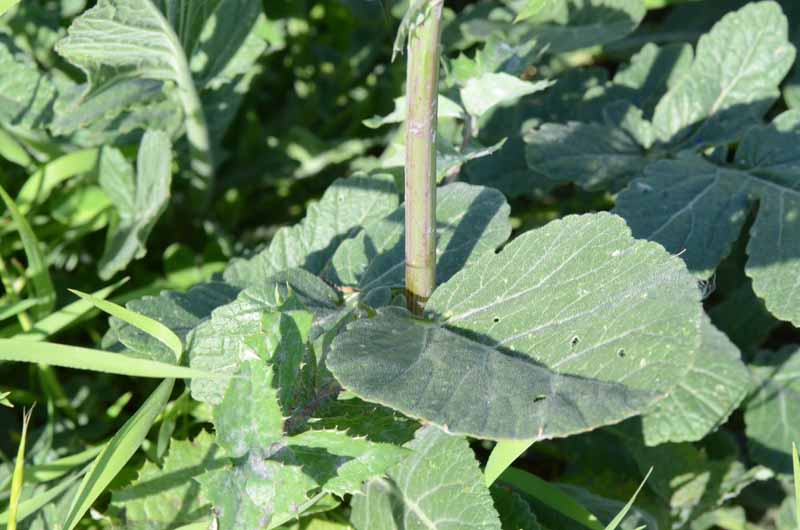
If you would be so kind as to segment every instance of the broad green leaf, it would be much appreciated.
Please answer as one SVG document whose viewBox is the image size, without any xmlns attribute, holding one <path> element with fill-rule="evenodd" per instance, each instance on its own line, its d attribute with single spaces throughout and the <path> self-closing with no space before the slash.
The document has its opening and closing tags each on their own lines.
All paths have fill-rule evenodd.
<svg viewBox="0 0 800 530">
<path fill-rule="evenodd" d="M 797 301 L 799 293 L 784 286 L 792 285 L 797 274 L 796 257 L 800 248 L 800 232 L 796 226 L 800 205 L 797 183 L 793 176 L 800 165 L 800 150 L 796 147 L 800 132 L 800 111 L 789 111 L 779 116 L 768 126 L 755 127 L 749 130 L 737 151 L 735 168 L 721 167 L 693 157 L 661 161 L 648 167 L 643 178 L 632 183 L 628 189 L 619 195 L 615 212 L 627 219 L 635 236 L 657 241 L 673 252 L 680 252 L 690 269 L 702 277 L 708 276 L 728 253 L 752 207 L 750 197 L 759 199 L 758 213 L 751 229 L 747 250 L 749 257 L 745 272 L 753 279 L 753 290 L 765 301 L 767 309 L 779 319 L 800 323 Z"/>
<path fill-rule="evenodd" d="M 368 480 L 383 475 L 387 470 L 407 459 L 412 452 L 407 449 L 388 443 L 377 443 L 361 438 L 354 438 L 341 431 L 312 430 L 288 438 L 287 447 L 297 461 L 302 463 L 304 472 L 313 478 L 320 486 L 323 492 L 335 494 L 340 497 L 360 491 L 362 484 Z"/>
<path fill-rule="evenodd" d="M 142 443 L 156 418 L 160 414 L 167 402 L 174 386 L 175 379 L 167 379 L 161 383 L 140 408 L 111 439 L 95 460 L 91 468 L 84 478 L 74 498 L 64 523 L 65 530 L 73 530 L 98 497 L 105 491 L 108 485 L 136 452 Z"/>
<path fill-rule="evenodd" d="M 99 264 L 101 278 L 107 279 L 123 269 L 134 259 L 142 258 L 146 253 L 146 241 L 155 224 L 165 209 L 169 200 L 171 181 L 172 146 L 168 136 L 161 131 L 147 130 L 142 138 L 139 148 L 135 177 L 131 167 L 119 150 L 109 147 L 104 148 L 100 160 L 100 184 L 116 207 L 118 218 L 108 233 L 106 248 Z"/>
<path fill-rule="evenodd" d="M 376 129 L 389 124 L 397 124 L 405 122 L 407 110 L 406 101 L 406 97 L 401 97 L 394 100 L 395 108 L 389 115 L 383 116 L 375 116 L 364 121 L 364 125 L 372 129 Z M 437 115 L 439 119 L 446 118 L 451 118 L 460 119 L 464 117 L 464 111 L 460 105 L 447 97 L 439 95 L 437 101 Z"/>
<path fill-rule="evenodd" d="M 143 359 L 135 359 L 124 355 L 98 350 L 52 343 L 32 341 L 22 338 L 0 339 L 0 361 L 39 363 L 69 368 L 140 377 L 159 378 L 217 378 L 215 374 L 203 370 Z"/>
<path fill-rule="evenodd" d="M 437 226 L 437 282 L 445 282 L 459 270 L 477 259 L 483 254 L 494 250 L 507 240 L 510 234 L 509 208 L 502 194 L 493 189 L 459 183 L 454 183 L 438 189 L 436 218 Z M 405 246 L 404 229 L 405 207 L 402 206 L 383 219 L 370 223 L 357 235 L 341 244 L 322 275 L 337 285 L 354 287 L 361 291 L 368 291 L 384 287 L 404 287 Z"/>
<path fill-rule="evenodd" d="M 388 214 L 399 205 L 393 178 L 389 175 L 357 176 L 338 180 L 329 187 L 319 202 L 309 207 L 305 219 L 297 225 L 279 230 L 271 242 L 269 248 L 249 260 L 234 260 L 225 272 L 225 280 L 237 286 L 247 286 L 260 283 L 277 272 L 292 268 L 302 268 L 314 274 L 319 274 L 327 264 L 341 242 L 357 233 L 361 226 Z"/>
<path fill-rule="evenodd" d="M 748 193 L 749 182 L 748 175 L 740 171 L 715 166 L 699 158 L 688 157 L 677 160 L 664 160 L 648 166 L 643 179 L 632 182 L 629 187 L 618 196 L 615 212 L 627 221 L 635 237 L 647 239 L 658 242 L 671 252 L 680 254 L 691 271 L 704 278 L 710 276 L 718 264 L 730 251 L 731 245 L 740 233 L 749 208 Z"/>
<path fill-rule="evenodd" d="M 341 393 L 336 399 L 323 404 L 307 422 L 310 427 L 319 430 L 336 430 L 345 431 L 352 436 L 364 437 L 370 441 L 390 443 L 401 445 L 413 439 L 414 432 L 419 428 L 419 424 L 391 409 L 363 401 L 357 398 Z"/>
<path fill-rule="evenodd" d="M 167 327 L 161 323 L 146 316 L 142 315 L 113 303 L 83 292 L 75 290 L 69 290 L 80 298 L 89 302 L 99 309 L 112 316 L 124 321 L 128 324 L 137 328 L 160 341 L 169 348 L 174 354 L 176 363 L 180 363 L 183 352 L 183 346 L 180 338 Z"/>
<path fill-rule="evenodd" d="M 727 420 L 729 415 L 737 408 L 749 391 L 751 384 L 750 373 L 742 362 L 740 352 L 723 333 L 717 330 L 705 316 L 701 328 L 701 343 L 694 364 L 669 397 L 659 403 L 643 417 L 643 432 L 646 445 L 656 445 L 667 442 L 698 441 Z"/>
<path fill-rule="evenodd" d="M 698 333 L 700 321 L 699 292 L 679 259 L 666 253 L 660 246 L 633 239 L 623 220 L 616 216 L 601 213 L 566 217 L 515 239 L 498 254 L 488 254 L 435 291 L 426 308 L 427 314 L 440 319 L 451 329 L 476 338 L 485 344 L 525 355 L 559 373 L 622 383 L 628 387 L 649 392 L 669 392 L 675 383 L 674 378 L 685 374 L 701 340 Z"/>
<path fill-rule="evenodd" d="M 512 75 L 502 73 L 486 73 L 478 77 L 469 79 L 460 91 L 461 99 L 468 113 L 475 117 L 480 117 L 497 105 L 502 105 L 512 103 L 521 97 L 544 90 L 553 84 L 549 81 L 528 82 Z"/>
<path fill-rule="evenodd" d="M 517 493 L 509 488 L 501 486 L 496 486 L 491 488 L 491 492 L 495 507 L 499 514 L 503 530 L 543 530 L 540 525 L 529 504 Z"/>
<path fill-rule="evenodd" d="M 579 528 L 591 530 L 604 530 L 597 518 L 584 507 L 558 488 L 529 473 L 512 467 L 507 469 L 500 478 L 500 481 L 514 487 L 517 490 L 534 499 L 537 503 L 541 503 L 574 523 L 581 525 Z"/>
<path fill-rule="evenodd" d="M 555 0 L 526 0 L 522 8 L 518 13 L 515 19 L 515 22 L 520 22 L 535 16 L 536 15 Z"/>
<path fill-rule="evenodd" d="M 653 121 L 657 137 L 664 142 L 684 141 L 702 144 L 722 142 L 735 137 L 743 126 L 752 123 L 762 116 L 780 94 L 777 87 L 791 67 L 795 56 L 794 47 L 788 42 L 788 23 L 778 3 L 773 1 L 750 2 L 739 10 L 723 17 L 710 32 L 701 37 L 698 43 L 694 61 L 690 69 L 656 106 Z"/>
<path fill-rule="evenodd" d="M 326 363 L 343 386 L 365 399 L 387 405 L 459 433 L 495 439 L 544 439 L 573 434 L 620 421 L 643 411 L 668 395 L 690 367 L 699 346 L 700 305 L 698 289 L 678 258 L 667 255 L 660 246 L 632 239 L 622 219 L 606 214 L 567 217 L 515 239 L 499 254 L 489 253 L 436 289 L 426 307 L 426 314 L 447 326 L 415 319 L 394 308 L 381 312 L 375 318 L 357 321 L 335 340 Z"/>
<path fill-rule="evenodd" d="M 46 259 L 42 252 L 41 245 L 30 225 L 11 197 L 7 193 L 4 188 L 0 185 L 0 195 L 13 221 L 22 242 L 27 260 L 27 266 L 26 275 L 29 279 L 33 297 L 41 300 L 42 302 L 33 313 L 34 317 L 40 317 L 49 313 L 55 305 L 55 293 L 53 284 Z"/>
<path fill-rule="evenodd" d="M 194 329 L 188 340 L 190 366 L 203 370 L 212 368 L 226 375 L 214 383 L 206 385 L 200 383 L 191 385 L 192 395 L 195 399 L 215 405 L 221 404 L 233 376 L 243 362 L 251 360 L 269 362 L 279 346 L 286 348 L 286 364 L 289 373 L 284 380 L 279 380 L 284 396 L 291 391 L 293 378 L 300 363 L 308 331 L 305 311 L 294 312 L 292 307 L 281 309 L 282 304 L 290 300 L 306 308 L 320 320 L 335 310 L 338 297 L 334 291 L 323 282 L 310 275 L 301 277 L 314 280 L 313 286 L 320 291 L 309 297 L 309 292 L 296 289 L 294 283 L 277 278 L 264 282 L 263 286 L 250 288 L 239 294 L 235 301 L 214 310 L 210 318 Z M 231 393 L 232 405 L 239 396 Z"/>
<path fill-rule="evenodd" d="M 552 53 L 558 53 L 605 44 L 622 38 L 635 29 L 644 17 L 646 10 L 642 0 L 553 0 L 545 3 L 539 11 L 523 23 L 530 26 L 527 34 Z"/>
<path fill-rule="evenodd" d="M 754 460 L 786 475 L 792 473 L 792 444 L 800 438 L 800 424 L 797 420 L 800 415 L 800 354 L 795 347 L 787 346 L 777 352 L 763 352 L 756 360 L 757 365 L 753 367 L 758 384 L 757 391 L 749 400 L 745 409 L 745 419 L 749 450 Z"/>
<path fill-rule="evenodd" d="M 596 123 L 589 124 L 577 122 L 569 122 L 565 124 L 545 124 L 527 135 L 525 154 L 528 166 L 532 170 L 543 174 L 554 180 L 576 182 L 581 186 L 590 190 L 605 187 L 618 187 L 639 174 L 648 164 L 643 147 L 627 132 L 619 127 Z"/>
<path fill-rule="evenodd" d="M 503 472 L 534 443 L 530 440 L 504 440 L 497 443 L 490 454 L 484 472 L 487 487 L 491 486 Z"/>
<path fill-rule="evenodd" d="M 214 443 L 214 437 L 204 431 L 190 441 L 173 440 L 162 468 L 148 462 L 143 467 L 134 483 L 120 490 L 112 491 L 112 505 L 124 509 L 126 523 L 132 528 L 173 528 L 178 525 L 191 523 L 207 516 L 208 502 L 200 493 L 200 487 L 193 479 L 204 472 L 224 466 L 228 461 L 218 455 L 219 449 Z"/>
<path fill-rule="evenodd" d="M 447 434 L 435 427 L 429 426 L 419 430 L 414 441 L 405 445 L 414 453 L 389 472 L 388 478 L 376 478 L 365 486 L 363 495 L 353 497 L 351 521 L 356 528 L 375 530 L 456 530 L 501 530 L 501 525 L 490 494 L 485 485 L 476 460 L 466 440 Z"/>
<path fill-rule="evenodd" d="M 219 530 L 231 530 L 263 528 L 275 528 L 271 523 L 275 519 L 286 522 L 299 517 L 309 499 L 308 492 L 318 486 L 315 480 L 304 473 L 301 467 L 295 464 L 286 464 L 270 459 L 259 453 L 250 453 L 244 460 L 235 466 L 212 471 L 196 478 L 201 485 L 204 496 L 210 500 L 215 508 Z"/>
<path fill-rule="evenodd" d="M 191 57 L 191 50 L 184 50 L 180 37 L 165 16 L 152 0 L 100 0 L 97 5 L 75 19 L 69 29 L 67 37 L 59 41 L 56 49 L 63 57 L 83 70 L 88 78 L 89 88 L 83 97 L 87 98 L 103 88 L 104 84 L 118 77 L 132 77 L 173 82 L 177 85 L 179 97 L 185 115 L 187 136 L 194 152 L 192 167 L 202 178 L 210 178 L 213 172 L 210 139 L 203 110 L 187 57 Z M 165 8 L 182 6 L 185 2 L 167 1 Z M 188 9 L 191 15 L 197 14 L 198 9 Z M 188 31 L 181 36 L 193 34 Z M 204 10 L 207 2 L 200 9 Z"/>
<path fill-rule="evenodd" d="M 377 317 L 357 321 L 335 340 L 327 360 L 327 366 L 342 385 L 363 399 L 392 407 L 407 415 L 434 423 L 450 432 L 492 439 L 543 439 L 579 433 L 632 416 L 659 397 L 656 393 L 631 390 L 623 385 L 557 374 L 543 366 L 457 334 L 436 324 L 414 319 L 409 313 L 398 308 L 379 310 Z"/>
<path fill-rule="evenodd" d="M 181 341 L 185 342 L 190 331 L 211 315 L 213 309 L 234 301 L 240 290 L 222 282 L 210 282 L 196 285 L 184 293 L 171 291 L 166 291 L 157 296 L 146 296 L 129 302 L 125 305 L 129 310 L 148 317 L 161 323 L 177 335 Z M 105 348 L 113 347 L 113 341 L 118 341 L 125 349 L 123 353 L 131 356 L 170 363 L 174 356 L 173 352 L 157 339 L 133 326 L 113 317 L 110 320 L 110 331 L 103 344 Z"/>
<path fill-rule="evenodd" d="M 669 90 L 679 83 L 688 72 L 692 64 L 693 56 L 693 50 L 690 45 L 680 43 L 670 44 L 660 47 L 652 43 L 648 43 L 637 53 L 631 58 L 630 63 L 622 68 L 615 74 L 612 85 L 603 96 L 609 98 L 608 93 L 612 93 L 614 98 L 623 98 L 641 108 L 646 118 L 650 119 L 660 98 Z"/>
<path fill-rule="evenodd" d="M 49 77 L 42 74 L 32 60 L 19 53 L 15 53 L 15 48 L 8 37 L 2 36 L 0 40 L 0 95 L 0 122 L 28 130 L 43 128 L 51 118 L 52 103 L 55 98 L 55 90 Z"/>
</svg>

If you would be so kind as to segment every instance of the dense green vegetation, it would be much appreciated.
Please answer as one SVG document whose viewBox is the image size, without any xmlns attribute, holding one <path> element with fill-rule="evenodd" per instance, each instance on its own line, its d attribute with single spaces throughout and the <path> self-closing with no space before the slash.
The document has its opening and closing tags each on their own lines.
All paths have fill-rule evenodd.
<svg viewBox="0 0 800 530">
<path fill-rule="evenodd" d="M 157 0 L 0 0 L 0 529 L 250 530 L 276 528 L 303 530 L 798 530 L 800 524 L 800 395 L 800 68 L 794 68 L 800 36 L 800 3 L 790 0 Z"/>
</svg>

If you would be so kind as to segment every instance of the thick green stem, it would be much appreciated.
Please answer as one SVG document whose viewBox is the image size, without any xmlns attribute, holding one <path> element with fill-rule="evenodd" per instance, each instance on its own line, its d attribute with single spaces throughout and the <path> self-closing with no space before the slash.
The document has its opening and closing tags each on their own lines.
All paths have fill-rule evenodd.
<svg viewBox="0 0 800 530">
<path fill-rule="evenodd" d="M 436 250 L 435 214 L 436 206 L 436 141 L 440 34 L 443 0 L 415 0 L 409 9 L 418 9 L 421 3 L 427 4 L 420 10 L 422 22 L 410 29 L 408 42 L 405 186 L 406 217 L 405 222 L 406 244 L 406 292 L 409 310 L 420 315 L 435 286 Z"/>
</svg>

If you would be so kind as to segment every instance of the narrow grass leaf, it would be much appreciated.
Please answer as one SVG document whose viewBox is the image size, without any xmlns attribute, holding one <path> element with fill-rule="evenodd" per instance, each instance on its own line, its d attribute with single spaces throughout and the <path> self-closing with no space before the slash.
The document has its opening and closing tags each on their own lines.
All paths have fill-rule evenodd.
<svg viewBox="0 0 800 530">
<path fill-rule="evenodd" d="M 95 304 L 88 300 L 80 299 L 48 315 L 35 323 L 30 331 L 15 336 L 14 339 L 22 339 L 36 341 L 41 341 L 56 334 L 74 323 L 84 316 L 90 311 L 95 308 Z M 123 279 L 109 286 L 99 290 L 92 294 L 95 299 L 105 299 L 118 288 L 127 282 L 128 278 Z"/>
<path fill-rule="evenodd" d="M 90 302 L 99 309 L 141 330 L 157 339 L 173 351 L 176 357 L 176 361 L 179 362 L 182 356 L 183 348 L 180 338 L 170 329 L 157 321 L 109 301 L 98 298 L 92 295 L 71 289 L 69 291 L 81 298 Z"/>
<path fill-rule="evenodd" d="M 20 0 L 0 0 L 0 16 L 4 15 L 8 10 L 18 3 L 19 3 Z"/>
<path fill-rule="evenodd" d="M 796 445 L 794 442 L 792 445 L 793 471 L 795 492 L 795 511 L 797 528 L 800 529 L 800 457 L 798 457 L 798 450 Z"/>
<path fill-rule="evenodd" d="M 65 530 L 73 530 L 98 497 L 103 493 L 108 485 L 116 476 L 140 447 L 152 425 L 167 403 L 175 383 L 174 379 L 169 379 L 162 382 L 140 408 L 123 426 L 106 445 L 101 453 L 97 456 L 90 470 L 83 480 L 75 496 L 63 526 Z"/>
<path fill-rule="evenodd" d="M 19 505 L 24 483 L 24 463 L 27 432 L 33 408 L 24 413 L 23 423 L 23 427 L 12 478 L 10 497 L 10 501 L 8 511 L 8 522 L 7 524 L 8 530 L 16 530 Z"/>
<path fill-rule="evenodd" d="M 72 486 L 84 473 L 84 470 L 62 481 L 56 486 L 20 503 L 18 507 L 16 516 L 18 521 L 22 521 L 42 508 L 48 505 L 52 502 Z M 0 525 L 8 524 L 9 518 L 9 511 L 0 513 Z"/>
<path fill-rule="evenodd" d="M 9 408 L 13 408 L 13 404 L 7 399 L 10 394 L 10 392 L 0 392 L 0 405 L 5 406 Z"/>
<path fill-rule="evenodd" d="M 653 469 L 652 466 L 640 485 L 629 501 L 607 526 L 605 530 L 616 530 L 617 528 L 622 522 L 624 518 L 632 507 L 637 497 L 652 473 Z"/>
<path fill-rule="evenodd" d="M 0 321 L 13 317 L 41 303 L 47 301 L 39 298 L 30 298 L 1 306 L 0 307 Z"/>
<path fill-rule="evenodd" d="M 16 200 L 20 210 L 26 214 L 35 204 L 45 200 L 59 184 L 74 176 L 92 171 L 96 168 L 99 158 L 100 151 L 97 147 L 67 154 L 49 162 L 29 177 L 17 195 Z"/>
<path fill-rule="evenodd" d="M 515 487 L 525 494 L 530 496 L 539 502 L 566 517 L 582 525 L 582 527 L 591 530 L 604 530 L 598 519 L 584 507 L 561 490 L 530 473 L 511 467 L 502 474 L 501 480 Z"/>
<path fill-rule="evenodd" d="M 33 163 L 31 157 L 20 143 L 16 141 L 14 137 L 3 129 L 0 129 L 0 157 L 10 162 L 18 165 L 24 168 L 30 167 Z M 2 16 L 2 5 L 6 0 L 0 0 L 0 16 Z M 19 0 L 12 0 L 12 4 L 17 2 Z"/>
<path fill-rule="evenodd" d="M 8 209 L 22 241 L 27 260 L 28 269 L 25 274 L 30 278 L 34 297 L 44 300 L 34 313 L 37 318 L 50 312 L 55 304 L 55 291 L 39 242 L 30 225 L 14 201 L 6 192 L 4 188 L 0 185 L 0 196 Z"/>
<path fill-rule="evenodd" d="M 217 377 L 214 373 L 196 369 L 144 359 L 130 357 L 125 355 L 98 350 L 46 342 L 37 342 L 21 339 L 0 339 L 0 361 L 42 363 L 61 367 L 140 377 L 161 378 L 192 378 Z"/>
<path fill-rule="evenodd" d="M 514 461 L 528 449 L 534 442 L 534 440 L 501 440 L 495 446 L 490 455 L 484 471 L 485 483 L 487 487 L 492 485 Z"/>
</svg>

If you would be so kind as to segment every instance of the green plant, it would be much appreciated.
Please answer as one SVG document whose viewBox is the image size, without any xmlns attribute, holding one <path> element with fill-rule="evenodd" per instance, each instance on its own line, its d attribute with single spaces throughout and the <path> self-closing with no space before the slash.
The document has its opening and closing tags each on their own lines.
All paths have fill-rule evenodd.
<svg viewBox="0 0 800 530">
<path fill-rule="evenodd" d="M 800 28 L 800 11 L 789 2 L 646 2 L 642 0 L 414 0 L 400 3 L 225 0 L 103 0 L 0 5 L 0 90 L 9 99 L 0 110 L 0 192 L 8 214 L 1 226 L 0 372 L 4 377 L 28 363 L 28 381 L 3 383 L 0 404 L 44 404 L 20 435 L 16 463 L 0 452 L 0 525 L 16 528 L 205 530 L 209 529 L 708 530 L 787 530 L 798 525 L 791 477 L 800 399 L 795 325 L 800 325 L 796 295 L 797 125 L 792 23 Z M 132 278 L 65 304 L 61 297 L 126 271 Z M 297 211 L 316 190 L 322 192 L 296 224 Z"/>
</svg>

